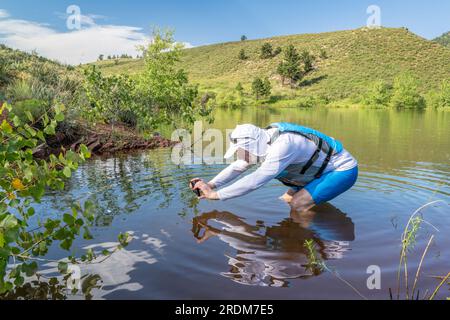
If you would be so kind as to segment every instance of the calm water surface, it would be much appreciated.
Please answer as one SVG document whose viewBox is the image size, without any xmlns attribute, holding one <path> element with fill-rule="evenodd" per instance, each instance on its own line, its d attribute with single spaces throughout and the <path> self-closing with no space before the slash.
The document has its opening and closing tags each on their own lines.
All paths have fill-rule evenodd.
<svg viewBox="0 0 450 320">
<path fill-rule="evenodd" d="M 291 216 L 289 207 L 278 199 L 287 189 L 275 181 L 248 196 L 226 202 L 198 202 L 186 185 L 192 177 L 212 178 L 224 165 L 175 166 L 170 160 L 170 150 L 151 151 L 138 154 L 89 161 L 79 169 L 68 184 L 66 192 L 49 194 L 42 203 L 42 216 L 57 214 L 74 200 L 84 201 L 89 199 L 97 203 L 97 220 L 93 231 L 95 241 L 77 241 L 73 247 L 92 247 L 99 250 L 113 246 L 119 232 L 132 231 L 135 238 L 127 249 L 117 253 L 102 264 L 82 267 L 82 272 L 100 274 L 103 280 L 103 288 L 94 292 L 94 298 L 119 299 L 310 299 L 320 298 L 360 299 L 359 295 L 336 275 L 350 283 L 368 299 L 389 299 L 388 287 L 395 288 L 401 234 L 409 217 L 416 209 L 430 201 L 441 200 L 445 202 L 423 210 L 424 219 L 438 228 L 439 232 L 424 224 L 409 261 L 411 274 L 415 273 L 417 264 L 430 235 L 435 234 L 436 240 L 427 257 L 419 286 L 422 292 L 433 289 L 440 282 L 431 276 L 447 274 L 450 270 L 450 182 L 450 112 L 401 112 L 382 110 L 346 110 L 256 109 L 251 108 L 240 111 L 217 111 L 214 128 L 225 130 L 243 123 L 252 123 L 262 126 L 278 121 L 290 121 L 313 127 L 340 139 L 360 163 L 360 177 L 355 187 L 330 203 L 317 208 L 307 216 Z M 382 290 L 371 290 L 366 287 L 367 268 L 372 265 L 380 266 L 382 274 Z M 319 259 L 325 262 L 329 270 L 321 271 L 311 265 L 310 255 L 304 245 L 306 240 L 312 241 Z M 50 253 L 54 258 L 62 257 L 63 253 L 55 249 Z M 449 296 L 448 288 L 443 288 L 440 298 Z"/>
</svg>

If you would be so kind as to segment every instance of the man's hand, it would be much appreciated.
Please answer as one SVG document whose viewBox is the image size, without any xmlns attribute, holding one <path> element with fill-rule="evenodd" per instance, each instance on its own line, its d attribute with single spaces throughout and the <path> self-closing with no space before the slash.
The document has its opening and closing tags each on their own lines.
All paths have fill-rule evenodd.
<svg viewBox="0 0 450 320">
<path fill-rule="evenodd" d="M 199 178 L 195 178 L 191 180 L 190 181 L 189 186 L 191 190 L 194 190 L 195 188 L 195 186 L 198 182 L 203 181 L 203 180 Z"/>
<path fill-rule="evenodd" d="M 212 187 L 208 184 L 203 181 L 204 180 L 198 179 L 194 187 L 193 186 L 193 190 L 200 190 L 201 192 L 201 196 L 199 197 L 200 199 L 219 200 L 219 198 L 217 194 L 217 192 L 213 191 Z"/>
<path fill-rule="evenodd" d="M 195 178 L 191 180 L 189 186 L 192 189 L 190 190 L 194 190 L 195 184 L 200 181 L 204 181 L 203 179 L 199 178 Z M 209 182 L 206 184 L 212 189 L 216 189 L 216 187 L 213 183 Z"/>
</svg>

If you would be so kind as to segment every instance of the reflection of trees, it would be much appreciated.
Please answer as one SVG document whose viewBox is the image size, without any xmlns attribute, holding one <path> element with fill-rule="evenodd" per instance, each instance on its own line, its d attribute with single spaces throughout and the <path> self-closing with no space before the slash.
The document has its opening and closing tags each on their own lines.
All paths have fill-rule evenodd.
<svg viewBox="0 0 450 320">
<path fill-rule="evenodd" d="M 109 226 L 116 215 L 133 213 L 140 208 L 144 202 L 151 202 L 153 208 L 169 208 L 174 198 L 181 199 L 184 214 L 190 209 L 194 208 L 198 202 L 187 187 L 187 183 L 191 177 L 183 168 L 179 168 L 170 163 L 170 153 L 163 151 L 151 151 L 147 154 L 141 154 L 134 156 L 124 156 L 106 159 L 95 159 L 83 165 L 68 183 L 64 193 L 55 193 L 51 194 L 53 208 L 60 210 L 66 209 L 72 202 L 88 200 L 96 204 L 96 225 L 103 226 Z"/>
<path fill-rule="evenodd" d="M 283 287 L 289 284 L 288 279 L 306 278 L 321 274 L 321 270 L 311 269 L 310 253 L 305 245 L 305 241 L 312 240 L 321 260 L 342 259 L 347 249 L 348 241 L 354 241 L 354 226 L 352 220 L 329 203 L 312 209 L 309 213 L 300 215 L 291 212 L 291 217 L 273 226 L 266 226 L 261 220 L 255 225 L 247 224 L 244 219 L 229 212 L 212 211 L 193 219 L 193 234 L 200 244 L 212 237 L 217 237 L 236 250 L 236 254 L 228 257 L 229 271 L 221 274 L 236 282 L 249 285 L 255 285 Z M 213 226 L 212 222 L 220 225 L 217 227 Z"/>
<path fill-rule="evenodd" d="M 66 284 L 70 283 L 69 275 L 59 279 L 55 277 L 41 280 L 42 276 L 35 280 L 27 282 L 21 286 L 16 286 L 13 291 L 8 291 L 6 294 L 0 295 L 0 300 L 65 300 L 74 295 L 82 296 L 87 300 L 91 300 L 93 296 L 91 292 L 94 289 L 99 289 L 101 281 L 102 281 L 100 276 L 96 274 L 88 274 L 80 278 L 81 286 L 81 290 L 75 289 L 69 290 Z"/>
</svg>

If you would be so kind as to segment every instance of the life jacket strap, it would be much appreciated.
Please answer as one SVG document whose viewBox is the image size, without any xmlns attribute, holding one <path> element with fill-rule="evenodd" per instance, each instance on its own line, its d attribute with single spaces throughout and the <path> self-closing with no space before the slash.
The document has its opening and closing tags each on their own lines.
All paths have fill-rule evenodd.
<svg viewBox="0 0 450 320">
<path fill-rule="evenodd" d="M 327 156 L 318 172 L 315 176 L 316 179 L 320 178 L 327 167 L 329 163 L 334 152 L 334 149 L 330 147 L 328 151 Z"/>
<path fill-rule="evenodd" d="M 323 143 L 324 141 L 320 137 L 319 142 L 317 148 L 310 159 L 308 161 L 302 169 L 301 172 L 302 175 L 304 175 L 311 167 L 317 160 L 322 150 Z"/>
</svg>

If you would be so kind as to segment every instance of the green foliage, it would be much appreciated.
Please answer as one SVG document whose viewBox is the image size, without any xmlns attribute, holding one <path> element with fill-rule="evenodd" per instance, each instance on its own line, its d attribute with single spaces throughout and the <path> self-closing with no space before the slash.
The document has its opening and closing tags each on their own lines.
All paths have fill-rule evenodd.
<svg viewBox="0 0 450 320">
<path fill-rule="evenodd" d="M 9 115 L 1 122 L 0 129 L 0 196 L 0 299 L 22 298 L 33 299 L 53 298 L 64 299 L 62 291 L 66 286 L 55 277 L 46 282 L 39 281 L 39 264 L 35 261 L 56 262 L 45 258 L 51 246 L 58 244 L 61 249 L 70 251 L 74 240 L 82 235 L 85 240 L 93 239 L 88 229 L 95 220 L 92 202 L 85 202 L 83 206 L 77 203 L 72 204 L 65 212 L 56 217 L 36 221 L 35 203 L 39 203 L 46 190 L 63 190 L 67 178 L 71 177 L 73 171 L 77 169 L 79 164 L 91 156 L 87 146 L 81 145 L 79 153 L 66 151 L 58 156 L 52 155 L 46 160 L 35 159 L 32 154 L 39 144 L 46 143 L 46 139 L 55 134 L 56 127 L 63 119 L 64 105 L 55 104 L 38 119 L 29 111 L 24 112 L 25 120 L 19 117 L 15 106 L 4 103 L 0 110 L 1 115 L 6 109 Z M 58 261 L 58 270 L 64 276 L 63 280 L 68 282 L 68 264 L 88 263 L 96 259 L 96 254 L 89 249 L 80 259 L 70 256 L 66 259 Z M 95 276 L 86 276 L 83 281 L 82 291 L 86 298 L 91 297 L 90 291 L 97 283 Z M 127 245 L 131 239 L 127 234 L 119 236 L 119 244 L 117 250 Z M 42 128 L 36 125 L 40 120 Z"/>
<path fill-rule="evenodd" d="M 312 239 L 308 239 L 304 241 L 304 247 L 307 251 L 308 264 L 306 266 L 313 274 L 317 275 L 321 273 L 326 267 L 323 261 L 320 257 L 315 247 L 314 242 Z"/>
<path fill-rule="evenodd" d="M 33 150 L 41 143 L 45 142 L 47 137 L 54 134 L 57 124 L 65 118 L 61 115 L 64 110 L 63 105 L 54 105 L 52 112 L 55 117 L 51 117 L 46 113 L 41 116 L 43 129 L 36 127 L 37 119 L 28 111 L 25 122 L 15 114 L 15 108 L 5 103 L 1 108 L 0 113 L 8 109 L 8 118 L 3 120 L 0 126 L 0 174 L 2 178 L 0 182 L 0 295 L 6 295 L 24 284 L 25 278 L 34 276 L 38 269 L 35 259 L 46 255 L 50 246 L 56 241 L 63 250 L 70 250 L 73 241 L 82 231 L 86 232 L 87 228 L 94 219 L 91 205 L 87 203 L 82 207 L 75 203 L 68 213 L 59 218 L 40 221 L 37 226 L 31 223 L 35 210 L 32 204 L 40 201 L 46 189 L 63 190 L 65 178 L 72 176 L 72 172 L 78 168 L 79 163 L 90 157 L 90 153 L 84 145 L 79 153 L 68 151 L 58 157 L 53 155 L 47 160 L 38 160 L 33 158 Z M 13 260 L 15 265 L 11 268 L 7 267 Z"/>
<path fill-rule="evenodd" d="M 300 56 L 303 66 L 304 75 L 308 74 L 309 73 L 314 70 L 315 57 L 308 51 L 307 50 L 303 50 Z"/>
<path fill-rule="evenodd" d="M 273 45 L 267 42 L 261 46 L 260 58 L 263 59 L 269 59 L 273 57 Z"/>
<path fill-rule="evenodd" d="M 270 96 L 272 87 L 270 82 L 268 78 L 266 78 L 262 79 L 258 77 L 256 78 L 255 78 L 252 84 L 252 91 L 257 101 L 261 98 L 266 98 Z"/>
<path fill-rule="evenodd" d="M 303 77 L 303 73 L 300 68 L 301 57 L 293 45 L 291 45 L 286 48 L 283 61 L 278 65 L 277 72 L 281 77 L 283 86 L 288 79 L 292 87 L 296 85 Z"/>
<path fill-rule="evenodd" d="M 296 107 L 305 108 L 311 108 L 316 107 L 324 103 L 320 100 L 320 99 L 309 96 L 305 96 L 307 97 L 300 97 L 295 100 L 295 105 Z"/>
<path fill-rule="evenodd" d="M 391 100 L 391 105 L 396 108 L 425 108 L 425 101 L 418 91 L 418 80 L 408 73 L 404 73 L 396 77 L 394 81 L 393 94 Z"/>
<path fill-rule="evenodd" d="M 80 100 L 81 90 L 81 78 L 78 74 L 67 69 L 63 69 L 58 65 L 48 62 L 39 64 L 31 63 L 27 68 L 27 72 L 29 73 L 29 77 L 26 81 L 31 88 L 32 99 L 44 100 L 50 105 L 54 103 L 61 103 L 72 109 L 78 109 Z M 20 99 L 13 99 L 14 102 Z"/>
<path fill-rule="evenodd" d="M 14 107 L 11 112 L 12 115 L 17 116 L 22 123 L 29 121 L 34 121 L 31 119 L 40 119 L 47 114 L 47 111 L 49 107 L 46 101 L 39 100 L 35 99 L 31 99 L 27 100 L 23 100 L 15 103 Z M 40 127 L 41 121 L 36 120 L 36 125 Z M 63 117 L 62 113 L 58 116 L 62 122 L 61 117 Z"/>
<path fill-rule="evenodd" d="M 433 90 L 428 93 L 426 97 L 427 106 L 428 106 L 436 108 L 446 108 L 450 107 L 450 80 L 443 80 L 438 90 Z"/>
<path fill-rule="evenodd" d="M 206 110 L 196 103 L 198 96 L 198 87 L 189 84 L 187 73 L 182 69 L 177 68 L 182 53 L 183 45 L 174 41 L 172 31 L 168 30 L 162 32 L 158 30 L 154 30 L 152 38 L 152 43 L 147 47 L 141 49 L 143 53 L 145 64 L 144 70 L 138 77 L 138 83 L 137 87 L 138 95 L 139 114 L 146 125 L 152 128 L 162 124 L 174 124 L 178 118 L 185 122 L 191 124 L 195 121 L 197 115 L 205 116 L 210 113 L 210 110 Z"/>
<path fill-rule="evenodd" d="M 141 47 L 145 63 L 145 68 L 140 74 L 134 77 L 123 75 L 104 76 L 95 66 L 85 69 L 85 77 L 84 88 L 88 102 L 86 109 L 86 113 L 91 121 L 101 120 L 113 125 L 119 121 L 135 127 L 152 130 L 162 125 L 173 125 L 178 120 L 189 124 L 194 122 L 197 116 L 209 117 L 211 111 L 207 103 L 199 103 L 198 90 L 197 86 L 189 84 L 187 73 L 177 67 L 183 46 L 174 41 L 172 32 L 167 30 L 162 32 L 158 30 L 154 30 L 151 43 L 146 47 Z"/>
<path fill-rule="evenodd" d="M 5 79 L 0 85 L 0 102 L 6 99 L 14 104 L 15 108 L 15 113 L 24 121 L 24 112 L 19 111 L 22 109 L 28 109 L 37 118 L 41 114 L 43 109 L 53 105 L 64 104 L 67 108 L 63 115 L 58 116 L 66 119 L 58 124 L 58 130 L 63 130 L 73 126 L 74 120 L 79 117 L 80 106 L 82 103 L 81 76 L 71 68 L 59 64 L 34 54 L 31 55 L 17 50 L 13 50 L 4 46 L 0 46 L 0 69 L 5 69 L 1 66 L 5 61 L 6 67 Z M 40 125 L 39 121 L 36 125 Z"/>
<path fill-rule="evenodd" d="M 119 121 L 132 122 L 131 120 L 136 118 L 134 113 L 135 107 L 136 86 L 135 81 L 128 76 L 124 75 L 105 77 L 94 67 L 85 70 L 85 78 L 84 87 L 89 104 L 86 109 L 86 115 L 92 120 L 102 120 L 113 125 Z M 124 119 L 124 116 L 129 117 Z"/>
<path fill-rule="evenodd" d="M 246 102 L 243 96 L 239 92 L 235 90 L 235 91 L 228 92 L 224 92 L 220 93 L 216 96 L 215 101 L 216 105 L 221 108 L 238 109 L 243 107 L 244 105 L 245 107 Z"/>
<path fill-rule="evenodd" d="M 273 51 L 273 55 L 274 57 L 278 55 L 282 52 L 282 48 L 280 47 L 278 47 Z"/>
<path fill-rule="evenodd" d="M 365 94 L 369 85 L 380 79 L 391 85 L 397 75 L 407 70 L 420 80 L 419 93 L 424 94 L 431 90 L 437 90 L 441 83 L 450 73 L 450 50 L 400 28 L 385 28 L 369 30 L 365 28 L 360 29 L 312 34 L 304 34 L 281 36 L 268 39 L 256 39 L 251 41 L 223 43 L 184 49 L 179 66 L 188 72 L 190 81 L 199 84 L 202 91 L 231 91 L 239 81 L 246 87 L 250 88 L 254 77 L 272 77 L 277 70 L 278 65 L 285 55 L 285 49 L 291 44 L 300 52 L 306 50 L 319 58 L 315 64 L 316 70 L 305 76 L 300 82 L 312 81 L 310 85 L 302 86 L 302 90 L 292 90 L 286 78 L 286 86 L 274 86 L 272 94 L 281 97 L 275 104 L 282 100 L 289 101 L 304 95 L 326 96 L 329 101 L 338 103 L 348 98 Z M 108 75 L 121 73 L 134 74 L 141 72 L 144 66 L 144 60 L 135 59 L 131 61 L 121 61 L 119 66 L 114 66 L 112 62 L 105 61 L 96 63 L 101 69 L 103 73 Z M 275 59 L 252 59 L 260 56 L 261 46 L 266 42 L 270 42 L 274 49 L 281 46 L 284 51 Z M 238 53 L 242 48 L 250 58 L 244 63 L 238 59 Z M 321 47 L 327 51 L 327 60 L 320 56 Z M 299 61 L 301 72 L 303 67 Z"/>
<path fill-rule="evenodd" d="M 433 40 L 434 41 L 441 44 L 442 45 L 450 48 L 450 31 L 448 32 L 447 32 L 438 37 Z"/>
<path fill-rule="evenodd" d="M 11 73 L 10 65 L 8 61 L 4 55 L 0 55 L 0 94 L 2 90 L 3 92 L 2 88 L 6 86 L 10 81 L 13 76 Z M 0 99 L 2 99 L 1 95 Z"/>
<path fill-rule="evenodd" d="M 247 60 L 248 58 L 248 56 L 246 54 L 244 49 L 241 49 L 238 56 L 240 60 Z"/>
<path fill-rule="evenodd" d="M 328 54 L 326 50 L 322 48 L 320 50 L 319 57 L 324 60 L 327 59 L 328 59 Z"/>
<path fill-rule="evenodd" d="M 379 80 L 371 84 L 364 95 L 362 101 L 365 105 L 373 107 L 387 106 L 389 105 L 392 93 L 391 94 L 392 87 L 383 81 Z"/>
<path fill-rule="evenodd" d="M 12 101 L 18 101 L 32 99 L 33 97 L 33 93 L 30 85 L 27 81 L 23 80 L 17 80 L 12 83 L 6 88 L 6 97 Z"/>
<path fill-rule="evenodd" d="M 243 96 L 245 92 L 244 93 L 244 89 L 241 82 L 240 82 L 236 85 L 235 89 L 239 94 L 239 95 Z"/>
</svg>

